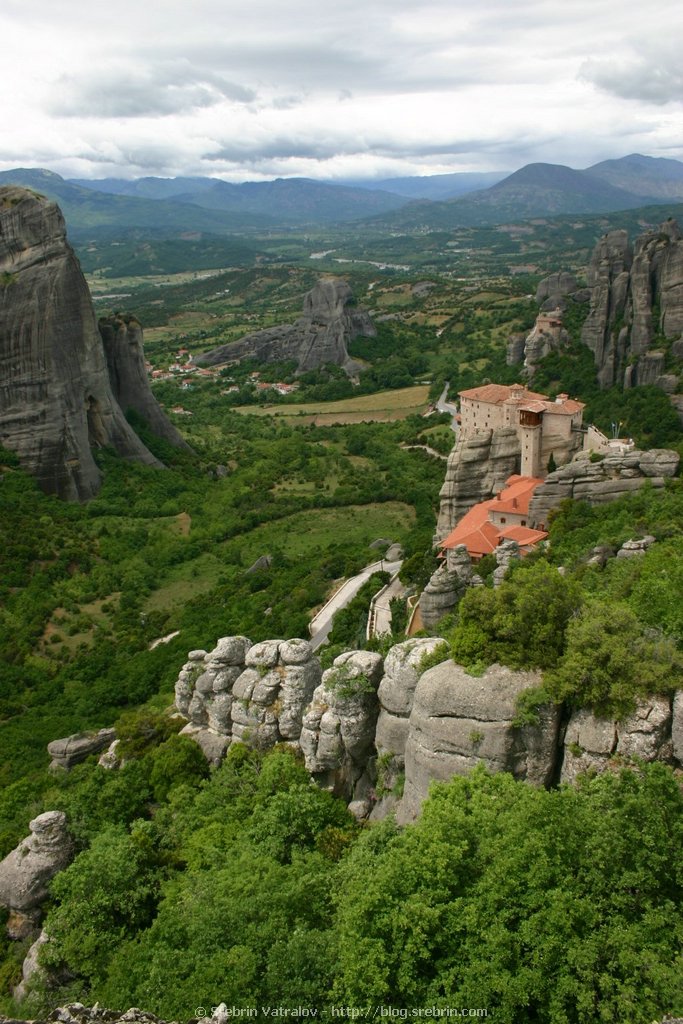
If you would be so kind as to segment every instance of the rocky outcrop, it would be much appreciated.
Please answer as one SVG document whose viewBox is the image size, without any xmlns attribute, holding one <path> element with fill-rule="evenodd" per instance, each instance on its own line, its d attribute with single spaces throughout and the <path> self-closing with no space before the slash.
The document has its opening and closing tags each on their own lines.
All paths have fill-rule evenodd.
<svg viewBox="0 0 683 1024">
<path fill-rule="evenodd" d="M 447 661 L 423 673 L 416 686 L 405 749 L 405 791 L 396 819 L 406 823 L 416 817 L 433 780 L 446 781 L 456 775 L 464 775 L 482 760 L 490 771 L 508 771 L 518 779 L 541 785 L 549 784 L 555 772 L 558 754 L 559 708 L 551 705 L 541 708 L 539 725 L 515 726 L 516 700 L 524 690 L 540 685 L 541 675 L 537 672 L 516 672 L 499 665 L 490 666 L 480 677 L 472 677 L 459 665 Z"/>
<path fill-rule="evenodd" d="M 589 312 L 582 331 L 582 341 L 593 351 L 600 385 L 605 388 L 617 383 L 627 386 L 655 383 L 663 371 L 664 356 L 650 351 L 656 336 L 676 341 L 683 331 L 683 241 L 677 222 L 668 219 L 655 231 L 639 236 L 631 248 L 626 231 L 611 231 L 600 239 L 592 255 L 587 274 L 590 302 Z"/>
<path fill-rule="evenodd" d="M 597 461 L 592 461 L 587 453 L 547 475 L 545 482 L 537 487 L 532 498 L 529 510 L 530 518 L 537 523 L 547 523 L 550 510 L 557 507 L 561 501 L 567 498 L 585 501 L 592 505 L 608 502 L 638 490 L 647 480 L 656 488 L 662 488 L 666 479 L 674 476 L 680 460 L 676 452 L 664 449 L 653 449 L 649 451 L 632 450 L 627 452 L 613 451 Z"/>
<path fill-rule="evenodd" d="M 349 801 L 349 809 L 359 817 L 365 817 L 371 810 L 375 732 L 379 711 L 377 691 L 382 674 L 383 662 L 379 654 L 365 651 L 343 653 L 335 659 L 331 668 L 325 671 L 304 716 L 300 739 L 307 769 L 319 784 Z"/>
<path fill-rule="evenodd" d="M 0 864 L 0 904 L 26 915 L 34 915 L 47 897 L 49 883 L 56 873 L 66 867 L 73 857 L 73 848 L 66 826 L 66 815 L 60 811 L 48 811 L 30 821 L 30 833 Z"/>
<path fill-rule="evenodd" d="M 142 327 L 134 317 L 127 315 L 118 315 L 98 320 L 98 327 L 103 342 L 107 363 L 109 378 L 114 396 L 119 405 L 126 413 L 131 409 L 142 418 L 153 433 L 175 447 L 190 451 L 189 446 L 161 409 L 150 388 L 144 360 Z"/>
<path fill-rule="evenodd" d="M 112 390 L 105 355 L 88 289 L 75 254 L 67 242 L 64 221 L 56 204 L 26 189 L 10 186 L 0 188 L 0 443 L 17 454 L 23 466 L 35 477 L 43 490 L 69 500 L 87 500 L 97 493 L 102 479 L 91 449 L 110 446 L 123 457 L 152 465 L 160 465 L 130 427 Z"/>
<path fill-rule="evenodd" d="M 207 366 L 250 358 L 265 362 L 297 360 L 297 372 L 301 373 L 331 363 L 342 367 L 351 375 L 359 368 L 349 357 L 347 347 L 349 342 L 357 336 L 376 337 L 376 331 L 368 313 L 352 307 L 353 295 L 347 282 L 337 279 L 322 279 L 305 295 L 303 314 L 293 325 L 281 325 L 253 333 L 196 357 L 195 362 L 199 365 Z"/>
<path fill-rule="evenodd" d="M 175 701 L 177 709 L 190 723 L 181 731 L 200 744 L 208 760 L 219 763 L 233 738 L 260 749 L 282 741 L 295 742 L 300 735 L 303 712 L 321 678 L 320 664 L 306 639 L 270 640 L 254 645 L 245 636 L 221 638 L 210 653 L 200 650 L 190 652 L 176 682 Z"/>
<path fill-rule="evenodd" d="M 458 439 L 448 459 L 445 480 L 440 492 L 440 507 L 435 541 L 441 541 L 449 534 L 455 525 L 473 505 L 491 498 L 502 489 L 509 476 L 518 471 L 521 454 L 520 444 L 514 427 L 484 431 L 465 439 Z"/>
<path fill-rule="evenodd" d="M 561 271 L 552 274 L 541 280 L 536 290 L 535 301 L 543 311 L 548 311 L 565 308 L 567 298 L 576 294 L 580 288 L 574 275 L 569 272 Z"/>
<path fill-rule="evenodd" d="M 424 628 L 428 630 L 435 628 L 439 621 L 457 605 L 464 593 L 466 587 L 456 573 L 450 571 L 446 565 L 441 565 L 432 575 L 425 586 L 419 599 L 419 605 L 421 620 Z"/>
<path fill-rule="evenodd" d="M 39 963 L 39 957 L 41 949 L 49 939 L 46 932 L 43 928 L 40 933 L 30 947 L 24 959 L 22 966 L 22 981 L 13 989 L 13 996 L 18 1001 L 24 999 L 27 993 L 27 987 L 32 980 L 34 981 L 39 977 L 45 977 L 45 973 Z"/>
<path fill-rule="evenodd" d="M 50 766 L 51 770 L 62 768 L 68 770 L 88 757 L 109 747 L 116 740 L 116 731 L 110 728 L 100 730 L 96 732 L 80 733 L 51 741 L 46 748 L 52 759 Z"/>
<path fill-rule="evenodd" d="M 568 722 L 565 734 L 561 781 L 573 783 L 579 774 L 588 771 L 600 772 L 606 769 L 611 759 L 617 755 L 620 759 L 637 759 L 648 762 L 659 760 L 670 761 L 673 755 L 680 759 L 680 754 L 675 754 L 675 741 L 672 742 L 672 706 L 669 698 L 655 696 L 638 702 L 635 711 L 619 721 L 597 717 L 588 709 L 575 711 Z M 680 690 L 675 699 L 680 702 L 681 694 Z"/>
<path fill-rule="evenodd" d="M 520 559 L 521 555 L 518 543 L 514 539 L 509 539 L 501 542 L 497 547 L 494 552 L 497 565 L 493 573 L 493 586 L 496 588 L 502 584 L 512 564 Z"/>
</svg>

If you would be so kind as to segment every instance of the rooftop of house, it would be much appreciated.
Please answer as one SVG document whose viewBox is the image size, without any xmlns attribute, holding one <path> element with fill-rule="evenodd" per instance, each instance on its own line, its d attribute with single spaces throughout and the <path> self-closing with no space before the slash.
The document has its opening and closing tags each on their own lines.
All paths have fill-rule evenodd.
<svg viewBox="0 0 683 1024">
<path fill-rule="evenodd" d="M 490 404 L 500 405 L 514 397 L 515 401 L 547 400 L 548 396 L 530 391 L 523 385 L 503 385 L 491 383 L 474 388 L 464 390 L 459 392 L 460 397 L 471 400 L 484 402 Z"/>
<path fill-rule="evenodd" d="M 507 539 L 515 539 L 522 549 L 529 549 L 534 545 L 547 537 L 547 532 L 535 529 L 519 524 L 495 525 L 489 517 L 492 512 L 504 512 L 519 515 L 527 515 L 531 498 L 537 486 L 543 482 L 542 478 L 525 477 L 514 473 L 506 482 L 506 486 L 494 498 L 477 504 L 464 515 L 456 526 L 440 545 L 444 551 L 464 544 L 472 558 L 478 559 L 493 552 L 501 541 Z"/>
</svg>

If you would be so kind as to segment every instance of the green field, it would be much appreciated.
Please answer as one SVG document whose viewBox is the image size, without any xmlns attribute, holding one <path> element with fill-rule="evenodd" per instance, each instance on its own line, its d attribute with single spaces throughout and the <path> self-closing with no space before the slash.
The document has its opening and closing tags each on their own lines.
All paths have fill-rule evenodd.
<svg viewBox="0 0 683 1024">
<path fill-rule="evenodd" d="M 318 426 L 364 422 L 385 422 L 402 419 L 410 415 L 423 413 L 427 409 L 429 388 L 426 384 L 411 387 L 365 395 L 332 402 L 315 402 L 280 405 L 254 406 L 238 406 L 235 411 L 243 414 L 284 417 L 297 417 L 297 422 L 314 423 Z"/>
</svg>

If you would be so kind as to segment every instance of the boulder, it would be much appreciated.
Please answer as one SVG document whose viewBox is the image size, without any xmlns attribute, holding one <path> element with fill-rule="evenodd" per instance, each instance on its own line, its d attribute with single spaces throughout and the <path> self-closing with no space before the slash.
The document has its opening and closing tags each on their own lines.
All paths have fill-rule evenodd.
<svg viewBox="0 0 683 1024">
<path fill-rule="evenodd" d="M 524 690 L 541 685 L 541 674 L 537 672 L 517 672 L 500 665 L 490 666 L 481 677 L 470 676 L 462 666 L 447 661 L 422 674 L 415 690 L 405 750 L 405 789 L 397 820 L 407 823 L 418 815 L 432 780 L 446 781 L 456 775 L 466 774 L 481 760 L 490 771 L 508 771 L 518 779 L 547 786 L 552 780 L 556 766 L 558 751 L 559 709 L 551 705 L 541 708 L 538 725 L 515 726 L 516 700 Z"/>
<path fill-rule="evenodd" d="M 619 721 L 596 716 L 589 709 L 581 709 L 572 713 L 565 732 L 561 776 L 562 782 L 574 782 L 579 774 L 588 771 L 600 772 L 605 770 L 613 756 L 630 759 L 634 758 L 648 762 L 656 760 L 669 760 L 672 753 L 672 714 L 671 703 L 668 698 L 654 696 L 637 702 L 636 711 Z"/>
<path fill-rule="evenodd" d="M 14 988 L 13 995 L 17 1001 L 23 1000 L 26 995 L 28 983 L 32 980 L 44 975 L 44 972 L 40 966 L 38 960 L 41 948 L 50 940 L 44 928 L 36 939 L 32 944 L 27 952 L 22 965 L 22 981 Z"/>
<path fill-rule="evenodd" d="M 35 912 L 48 896 L 48 886 L 52 878 L 69 864 L 73 856 L 73 846 L 67 831 L 66 816 L 62 811 L 47 811 L 30 821 L 30 833 L 0 864 L 0 904 L 25 914 Z"/>
<path fill-rule="evenodd" d="M 60 768 L 69 769 L 89 756 L 110 746 L 116 738 L 116 732 L 112 727 L 95 732 L 79 733 L 52 741 L 47 745 L 47 750 L 52 759 L 50 768 L 55 769 Z"/>
<path fill-rule="evenodd" d="M 435 628 L 442 618 L 452 610 L 458 604 L 465 590 L 465 585 L 455 572 L 449 572 L 447 565 L 441 565 L 431 576 L 422 593 L 419 600 L 419 609 L 423 625 L 426 630 Z"/>
</svg>

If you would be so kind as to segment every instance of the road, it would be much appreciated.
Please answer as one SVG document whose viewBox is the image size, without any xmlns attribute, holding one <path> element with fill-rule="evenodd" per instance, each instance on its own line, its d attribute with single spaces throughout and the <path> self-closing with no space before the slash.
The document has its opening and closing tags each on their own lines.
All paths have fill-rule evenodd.
<svg viewBox="0 0 683 1024">
<path fill-rule="evenodd" d="M 447 399 L 450 383 L 447 381 L 441 394 L 436 403 L 436 409 L 442 413 L 449 413 L 453 418 L 451 424 L 451 428 L 457 435 L 458 426 L 455 417 L 458 412 L 458 408 L 455 404 L 447 402 Z"/>
<path fill-rule="evenodd" d="M 311 621 L 309 628 L 311 635 L 310 643 L 315 652 L 326 640 L 332 628 L 335 614 L 340 610 L 347 606 L 363 585 L 374 572 L 385 571 L 392 575 L 400 569 L 402 561 L 387 562 L 386 560 L 381 560 L 368 565 L 357 575 L 345 581 L 342 585 Z"/>
</svg>

